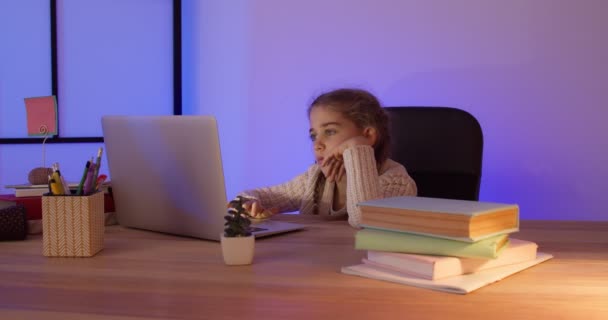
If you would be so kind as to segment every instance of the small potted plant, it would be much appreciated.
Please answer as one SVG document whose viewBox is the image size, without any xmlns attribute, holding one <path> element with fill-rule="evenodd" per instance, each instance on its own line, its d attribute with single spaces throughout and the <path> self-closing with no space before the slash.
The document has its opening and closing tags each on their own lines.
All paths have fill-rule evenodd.
<svg viewBox="0 0 608 320">
<path fill-rule="evenodd" d="M 246 199 L 241 196 L 237 196 L 234 200 L 230 201 L 226 216 L 224 218 L 226 219 L 224 232 L 221 236 L 221 243 L 223 258 L 226 265 L 246 265 L 251 264 L 253 260 L 255 239 L 249 229 L 251 222 L 243 204 Z"/>
</svg>

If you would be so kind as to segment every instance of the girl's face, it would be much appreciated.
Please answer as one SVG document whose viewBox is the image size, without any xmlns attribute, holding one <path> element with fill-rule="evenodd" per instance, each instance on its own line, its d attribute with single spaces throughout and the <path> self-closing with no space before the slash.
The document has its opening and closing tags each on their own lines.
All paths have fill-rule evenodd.
<svg viewBox="0 0 608 320">
<path fill-rule="evenodd" d="M 339 145 L 343 142 L 349 139 L 363 134 L 363 129 L 357 127 L 354 122 L 346 118 L 339 112 L 333 111 L 323 105 L 313 107 L 310 112 L 310 127 L 309 132 L 311 140 L 313 143 L 313 150 L 315 159 L 318 163 L 324 159 L 326 150 L 330 150 Z"/>
</svg>

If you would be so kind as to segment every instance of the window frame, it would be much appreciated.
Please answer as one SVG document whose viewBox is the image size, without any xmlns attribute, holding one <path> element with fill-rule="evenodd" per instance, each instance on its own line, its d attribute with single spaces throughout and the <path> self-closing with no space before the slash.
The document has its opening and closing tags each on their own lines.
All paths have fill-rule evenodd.
<svg viewBox="0 0 608 320">
<path fill-rule="evenodd" d="M 181 11 L 181 0 L 172 0 L 173 16 L 173 94 L 173 115 L 182 115 L 182 66 Z M 58 74 L 57 21 L 57 0 L 50 0 L 50 21 L 51 43 L 51 83 L 52 93 L 56 98 L 58 102 L 58 109 L 60 98 L 58 95 Z M 62 137 L 59 124 L 60 118 L 58 117 L 57 135 L 47 138 L 45 143 L 95 143 L 104 142 L 104 138 L 100 136 L 86 137 Z M 0 145 L 5 144 L 41 144 L 45 138 L 0 138 Z"/>
</svg>

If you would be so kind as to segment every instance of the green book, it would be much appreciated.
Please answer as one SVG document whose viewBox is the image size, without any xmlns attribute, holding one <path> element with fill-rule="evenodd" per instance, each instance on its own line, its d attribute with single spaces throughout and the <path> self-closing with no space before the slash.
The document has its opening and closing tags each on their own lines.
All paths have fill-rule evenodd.
<svg viewBox="0 0 608 320">
<path fill-rule="evenodd" d="M 355 240 L 355 249 L 362 250 L 369 250 L 410 253 L 475 258 L 492 259 L 498 257 L 500 251 L 509 244 L 508 234 L 501 234 L 472 243 L 454 240 L 440 238 L 407 233 L 373 229 L 362 229 L 356 233 Z"/>
</svg>

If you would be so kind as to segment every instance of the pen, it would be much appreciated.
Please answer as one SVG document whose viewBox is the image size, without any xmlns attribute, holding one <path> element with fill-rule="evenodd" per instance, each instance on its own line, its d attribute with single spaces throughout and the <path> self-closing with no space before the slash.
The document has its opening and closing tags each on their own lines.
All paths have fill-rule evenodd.
<svg viewBox="0 0 608 320">
<path fill-rule="evenodd" d="M 103 150 L 103 149 L 101 146 L 98 150 L 97 156 L 96 163 L 94 166 L 94 172 L 93 176 L 94 178 L 92 188 L 92 190 L 96 190 L 97 186 L 97 178 L 98 176 L 101 163 L 101 158 Z"/>
<path fill-rule="evenodd" d="M 94 173 L 95 169 L 94 170 L 95 165 L 91 159 L 90 163 L 84 185 L 84 195 L 88 195 L 93 189 L 96 182 L 95 181 Z"/>
<path fill-rule="evenodd" d="M 85 170 L 84 171 L 77 190 L 76 195 L 82 195 L 84 185 L 87 175 L 90 165 L 90 161 L 87 160 L 87 162 L 85 166 Z"/>
</svg>

